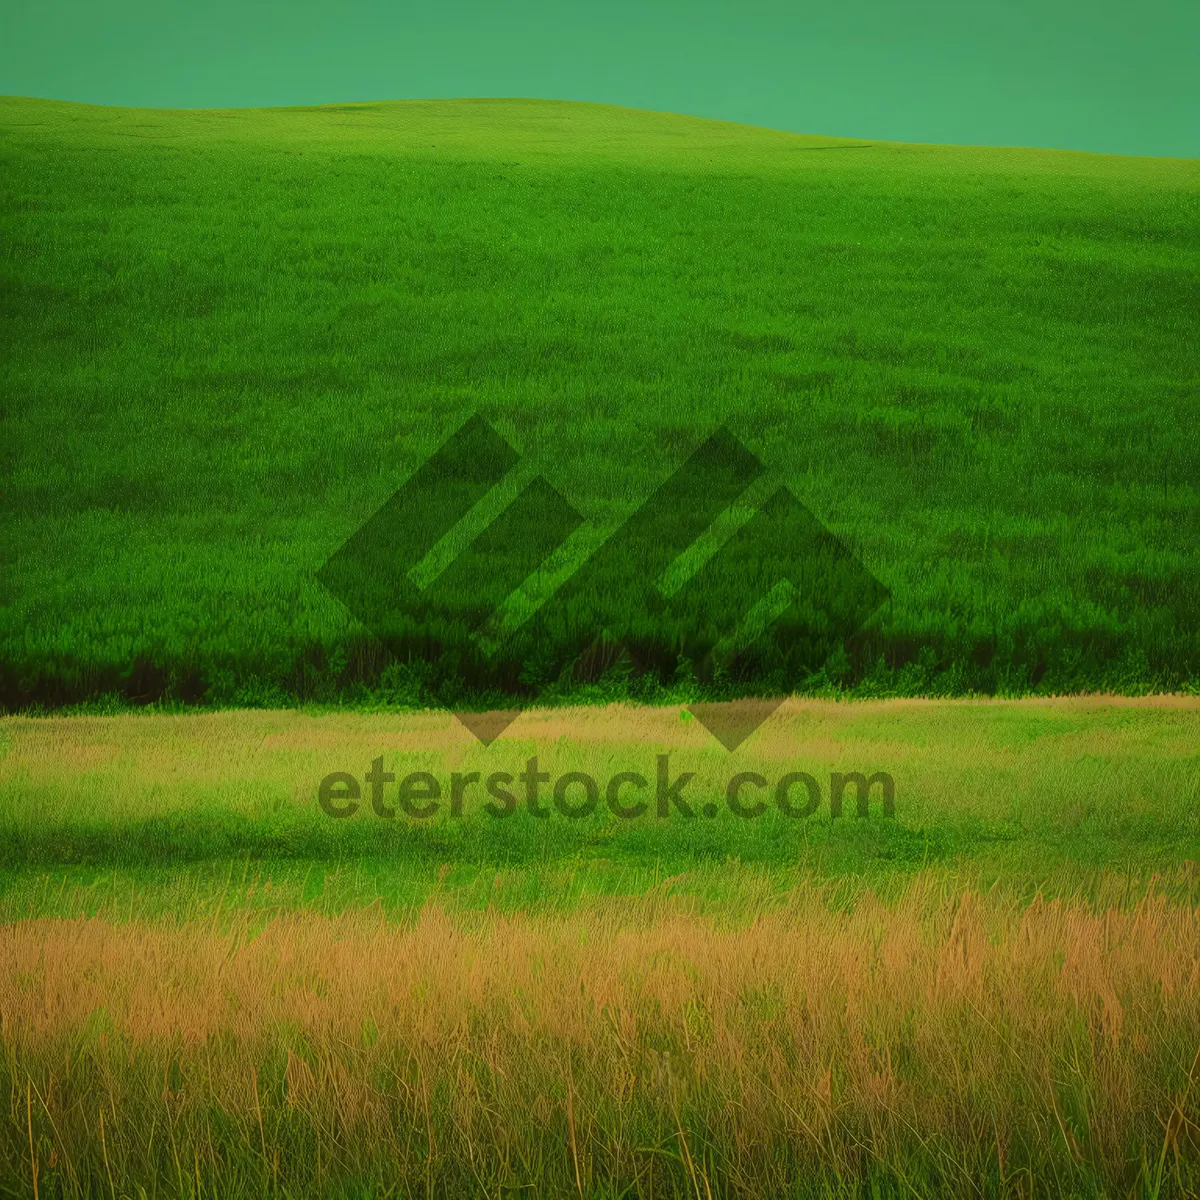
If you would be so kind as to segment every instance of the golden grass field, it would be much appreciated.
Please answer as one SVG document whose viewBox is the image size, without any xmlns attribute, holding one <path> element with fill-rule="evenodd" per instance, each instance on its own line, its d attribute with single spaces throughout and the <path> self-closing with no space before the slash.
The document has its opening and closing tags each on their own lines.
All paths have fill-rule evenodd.
<svg viewBox="0 0 1200 1200">
<path fill-rule="evenodd" d="M 251 939 L 196 923 L 174 926 L 94 920 L 22 922 L 0 933 L 0 1015 L 10 1080 L 27 1082 L 40 1127 L 50 1131 L 38 1169 L 119 1179 L 141 1177 L 156 1153 L 180 1155 L 181 1191 L 220 1179 L 223 1153 L 242 1152 L 274 1180 L 378 1172 L 433 1186 L 448 1166 L 476 1173 L 481 1194 L 498 1194 L 531 1178 L 589 1195 L 606 1178 L 646 1184 L 661 1153 L 677 1162 L 696 1193 L 777 1194 L 797 1172 L 901 1170 L 922 1143 L 945 1182 L 970 1195 L 982 1174 L 1015 1186 L 1029 1163 L 1089 1164 L 1118 1179 L 1136 1141 L 1175 1157 L 1195 1150 L 1200 1099 L 1192 1095 L 1200 1018 L 1200 915 L 1158 898 L 1122 912 L 1057 901 L 1024 906 L 940 893 L 917 880 L 897 904 L 859 903 L 852 913 L 830 913 L 810 895 L 736 930 L 699 918 L 602 905 L 567 917 L 488 914 L 453 918 L 434 906 L 402 928 L 377 915 L 284 917 Z"/>
<path fill-rule="evenodd" d="M 1194 700 L 788 703 L 734 756 L 672 708 L 531 712 L 486 751 L 445 714 L 238 713 L 3 720 L 0 795 L 9 850 L 0 879 L 1 1195 L 683 1195 L 1191 1195 L 1200 1181 L 1200 857 L 1196 820 L 1200 707 Z M 889 770 L 896 779 L 895 817 L 816 814 L 807 821 L 567 819 L 440 817 L 422 840 L 416 821 L 314 816 L 317 780 L 331 768 L 363 773 L 377 752 L 394 768 L 440 772 L 539 759 L 553 770 L 591 769 L 601 776 L 660 752 L 715 781 L 736 770 Z M 237 856 L 224 839 L 241 837 L 258 847 Z"/>
</svg>

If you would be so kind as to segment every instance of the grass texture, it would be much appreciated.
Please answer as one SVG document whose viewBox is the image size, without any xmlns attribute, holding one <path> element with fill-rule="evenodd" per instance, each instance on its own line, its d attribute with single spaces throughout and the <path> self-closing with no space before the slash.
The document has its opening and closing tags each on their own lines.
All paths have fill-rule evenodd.
<svg viewBox="0 0 1200 1200">
<path fill-rule="evenodd" d="M 160 869 L 173 876 L 194 865 L 247 858 L 283 869 L 292 861 L 319 894 L 320 870 L 341 876 L 373 863 L 397 880 L 432 879 L 444 868 L 460 871 L 485 906 L 503 899 L 488 892 L 494 868 L 534 872 L 583 867 L 627 891 L 643 890 L 658 870 L 673 874 L 712 865 L 718 876 L 733 860 L 772 869 L 817 871 L 824 876 L 955 862 L 1037 882 L 1066 862 L 1083 871 L 1114 865 L 1159 869 L 1200 855 L 1200 701 L 1081 698 L 1055 701 L 788 701 L 731 755 L 683 709 L 622 707 L 528 711 L 486 749 L 449 714 L 251 712 L 98 717 L 9 718 L 0 724 L 0 865 L 96 868 L 101 889 L 106 868 Z M 894 813 L 886 816 L 880 783 L 872 789 L 864 819 L 848 786 L 839 818 L 831 812 L 834 773 L 891 776 Z M 359 808 L 349 817 L 332 818 L 318 804 L 321 781 L 336 771 L 359 780 Z M 398 806 L 402 780 L 424 772 L 438 788 L 437 811 L 415 818 Z M 622 808 L 644 803 L 644 813 L 621 818 L 606 803 L 610 781 L 622 773 L 638 773 L 645 784 L 618 793 Z M 586 805 L 585 785 L 576 782 L 556 798 L 556 782 L 576 772 L 596 781 L 595 811 L 568 816 Z M 376 815 L 366 777 L 376 761 L 395 778 L 380 785 L 384 816 Z M 750 773 L 737 794 L 742 809 L 763 804 L 758 816 L 740 816 L 728 803 L 729 782 Z M 492 774 L 503 774 L 514 804 L 503 806 L 484 790 Z M 540 774 L 534 816 L 521 777 L 533 759 Z M 794 786 L 786 798 L 803 815 L 787 815 L 776 803 L 777 784 L 791 773 Z M 679 797 L 659 808 L 660 766 Z M 508 904 L 529 907 L 536 897 L 517 888 Z M 469 782 L 455 813 L 454 773 Z M 795 777 L 810 774 L 816 798 Z"/>
<path fill-rule="evenodd" d="M 731 755 L 679 707 L 527 710 L 486 750 L 448 713 L 267 712 L 6 718 L 0 725 L 0 1095 L 0 1191 L 46 1196 L 691 1196 L 1184 1196 L 1200 1187 L 1200 823 L 1200 703 L 1185 698 L 1005 701 L 788 701 Z M 669 815 L 567 817 L 540 788 L 550 814 L 490 817 L 468 791 L 459 814 L 329 817 L 318 807 L 319 782 L 333 770 L 364 776 L 377 756 L 393 775 L 381 798 L 395 807 L 404 775 L 424 770 L 448 789 L 453 773 L 519 772 L 531 757 L 548 776 L 654 773 L 658 756 L 694 777 Z M 731 813 L 724 788 L 737 773 L 775 781 L 803 770 L 819 782 L 822 803 L 807 817 Z M 830 812 L 832 772 L 891 775 L 895 810 L 887 816 L 877 787 L 866 811 Z"/>
<path fill-rule="evenodd" d="M 484 687 L 439 630 L 416 628 L 406 654 L 387 655 L 313 577 L 323 563 L 473 412 L 484 414 L 521 456 L 511 489 L 542 474 L 583 519 L 554 566 L 567 576 L 721 423 L 890 589 L 891 599 L 843 653 L 757 683 L 778 690 L 875 695 L 1179 690 L 1200 676 L 1199 451 L 1194 437 L 1200 266 L 1200 167 L 1194 162 L 825 139 L 595 105 L 518 101 L 405 102 L 254 111 L 148 112 L 9 98 L 0 100 L 0 227 L 2 234 L 0 701 L 10 709 L 99 700 L 275 705 L 307 700 L 470 703 Z M 695 670 L 665 625 L 649 695 L 688 698 Z M 572 693 L 544 663 L 524 662 L 523 687 Z M 617 677 L 608 696 L 641 694 Z"/>
<path fill-rule="evenodd" d="M 824 1196 L 853 1194 L 854 1181 L 872 1181 L 871 1195 L 1193 1195 L 1200 1177 L 1197 1010 L 1200 993 L 1200 917 L 1157 896 L 1124 911 L 1056 901 L 1019 906 L 971 893 L 950 897 L 916 879 L 892 906 L 864 896 L 851 912 L 831 912 L 809 893 L 747 928 L 728 929 L 695 917 L 593 908 L 567 916 L 451 916 L 434 906 L 403 927 L 378 915 L 282 917 L 253 939 L 193 921 L 182 925 L 41 920 L 0 928 L 0 1087 L 10 1099 L 0 1123 L 0 1185 L 13 1195 L 160 1195 L 623 1196 Z"/>
</svg>

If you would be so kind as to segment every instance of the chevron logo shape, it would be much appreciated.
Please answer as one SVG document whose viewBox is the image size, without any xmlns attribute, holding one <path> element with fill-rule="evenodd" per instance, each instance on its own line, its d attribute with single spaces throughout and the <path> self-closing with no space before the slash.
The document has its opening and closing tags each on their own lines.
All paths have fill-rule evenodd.
<svg viewBox="0 0 1200 1200">
<path fill-rule="evenodd" d="M 496 646 L 478 636 L 507 601 L 585 521 L 541 475 L 524 485 L 431 580 L 419 580 L 420 569 L 442 540 L 492 495 L 519 463 L 519 455 L 483 418 L 475 414 L 322 565 L 316 578 L 384 643 L 460 648 L 465 659 L 488 658 L 502 670 L 535 657 L 549 665 L 542 678 L 558 678 L 564 668 L 602 673 L 617 664 L 634 673 L 665 668 L 682 655 L 695 664 L 700 681 L 769 678 L 773 670 L 815 669 L 866 622 L 890 593 L 786 487 L 778 487 L 731 536 L 678 586 L 664 588 L 664 575 L 764 473 L 764 465 L 724 427 L 717 429 L 543 602 Z M 733 751 L 767 719 L 783 699 L 750 698 L 730 703 L 695 703 L 689 710 L 727 750 Z M 490 745 L 520 713 L 520 707 L 485 713 L 452 712 L 478 739 Z M 673 630 L 669 653 L 659 634 Z"/>
</svg>

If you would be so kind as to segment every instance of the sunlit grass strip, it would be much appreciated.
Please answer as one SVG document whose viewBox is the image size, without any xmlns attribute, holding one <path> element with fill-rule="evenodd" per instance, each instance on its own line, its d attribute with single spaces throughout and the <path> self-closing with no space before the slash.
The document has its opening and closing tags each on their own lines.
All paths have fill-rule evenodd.
<svg viewBox="0 0 1200 1200">
<path fill-rule="evenodd" d="M 822 1193 L 863 1178 L 962 1195 L 1182 1190 L 1198 1183 L 1196 1061 L 1200 1038 L 1200 912 L 1158 897 L 1105 913 L 1073 901 L 1017 903 L 984 893 L 951 894 L 917 883 L 888 905 L 865 895 L 850 913 L 802 902 L 737 929 L 628 902 L 562 916 L 450 915 L 434 906 L 402 926 L 369 912 L 340 918 L 282 917 L 253 938 L 214 930 L 210 921 L 174 925 L 40 920 L 0 928 L 0 1029 L 4 1094 L 0 1178 L 6 1190 L 27 1193 L 36 1170 L 42 1194 L 154 1194 L 290 1194 L 385 1182 L 395 1195 L 501 1194 L 520 1187 L 540 1195 L 765 1195 Z"/>
<path fill-rule="evenodd" d="M 689 713 L 677 707 L 612 706 L 527 712 L 487 749 L 448 713 L 252 712 L 0 720 L 0 865 L 16 868 L 74 863 L 122 868 L 242 857 L 330 863 L 364 857 L 439 866 L 444 863 L 536 864 L 591 859 L 675 863 L 739 859 L 834 872 L 863 870 L 872 862 L 920 864 L 981 855 L 1038 880 L 1066 859 L 1086 867 L 1117 863 L 1144 868 L 1200 857 L 1200 699 L 1176 697 L 1129 699 L 1092 697 L 1004 702 L 906 701 L 843 703 L 788 700 L 731 756 Z M 516 777 L 533 757 L 551 777 L 585 771 L 602 789 L 619 772 L 640 772 L 649 783 L 643 819 L 619 820 L 603 802 L 587 819 L 530 817 Z M 773 788 L 787 772 L 810 772 L 823 791 L 819 809 L 806 819 L 786 818 L 771 801 L 761 819 L 745 820 L 728 810 L 727 785 L 736 772 L 760 772 Z M 376 817 L 364 778 L 377 756 L 398 779 L 411 772 L 430 772 L 443 788 L 441 808 L 427 820 Z M 895 816 L 884 818 L 876 790 L 869 819 L 859 819 L 850 800 L 842 817 L 833 818 L 831 777 L 835 772 L 888 773 L 895 782 Z M 318 807 L 319 784 L 331 772 L 349 772 L 361 783 L 361 808 L 349 819 L 332 819 Z M 695 773 L 682 795 L 695 815 L 658 818 L 654 782 L 658 755 L 668 755 L 672 778 Z M 496 771 L 510 772 L 521 804 L 503 820 L 485 814 L 483 780 Z M 480 774 L 456 818 L 447 799 L 453 772 Z M 385 795 L 394 806 L 399 785 L 393 782 Z"/>
</svg>

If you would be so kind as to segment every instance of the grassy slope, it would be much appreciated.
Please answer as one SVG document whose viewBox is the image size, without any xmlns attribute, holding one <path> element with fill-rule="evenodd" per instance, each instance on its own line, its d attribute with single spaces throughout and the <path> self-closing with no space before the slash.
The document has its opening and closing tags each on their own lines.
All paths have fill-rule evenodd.
<svg viewBox="0 0 1200 1200">
<path fill-rule="evenodd" d="M 822 519 L 853 543 L 893 593 L 850 680 L 885 662 L 873 685 L 913 692 L 964 688 L 1174 687 L 1200 674 L 1199 447 L 1182 433 L 1195 422 L 1200 263 L 1200 163 L 1055 153 L 844 142 L 599 106 L 525 101 L 410 102 L 267 111 L 157 112 L 0 100 L 0 220 L 3 232 L 3 517 L 0 672 L 5 703 L 73 700 L 107 691 L 248 702 L 380 685 L 377 668 L 354 654 L 361 636 L 311 573 L 471 411 L 482 410 L 591 522 L 583 550 L 617 522 L 718 423 L 724 420 Z M 414 699 L 413 681 L 391 673 L 383 693 Z"/>
</svg>

